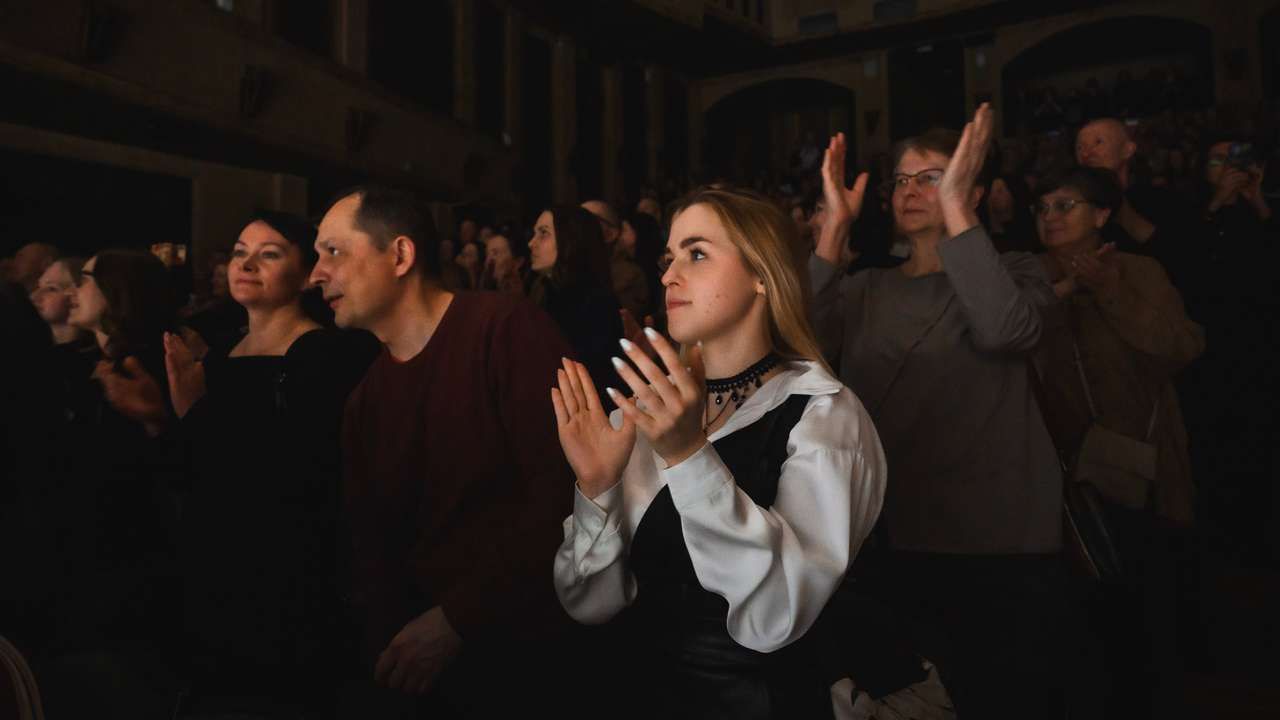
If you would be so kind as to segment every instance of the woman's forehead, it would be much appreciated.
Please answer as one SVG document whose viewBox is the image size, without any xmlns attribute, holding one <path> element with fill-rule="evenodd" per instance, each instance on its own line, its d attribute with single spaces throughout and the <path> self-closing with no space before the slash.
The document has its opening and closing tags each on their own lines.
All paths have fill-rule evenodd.
<svg viewBox="0 0 1280 720">
<path fill-rule="evenodd" d="M 715 210 L 704 204 L 695 204 L 679 212 L 673 220 L 668 245 L 676 245 L 687 238 L 696 236 L 713 242 L 725 239 L 725 233 L 723 225 Z"/>
<path fill-rule="evenodd" d="M 1062 186 L 1051 191 L 1044 193 L 1040 196 L 1046 198 L 1053 197 L 1082 198 L 1083 196 L 1079 190 L 1070 186 Z"/>
<path fill-rule="evenodd" d="M 896 172 L 905 173 L 912 173 L 929 168 L 936 168 L 945 169 L 950 160 L 950 156 L 931 150 L 918 150 L 913 148 L 905 151 L 899 161 Z"/>
</svg>

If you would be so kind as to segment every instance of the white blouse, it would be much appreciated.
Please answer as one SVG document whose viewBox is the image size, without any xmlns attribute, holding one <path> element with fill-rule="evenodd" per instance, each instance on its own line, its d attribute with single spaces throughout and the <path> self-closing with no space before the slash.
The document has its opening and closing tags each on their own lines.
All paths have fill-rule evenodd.
<svg viewBox="0 0 1280 720">
<path fill-rule="evenodd" d="M 561 604 L 579 623 L 596 624 L 609 620 L 636 599 L 637 584 L 628 567 L 627 547 L 650 504 L 664 486 L 669 487 L 698 580 L 704 588 L 728 600 L 727 631 L 739 645 L 761 652 L 773 652 L 802 637 L 830 599 L 880 512 L 885 490 L 886 462 L 875 428 L 860 401 L 816 362 L 791 362 L 747 399 L 697 453 L 669 468 L 640 434 L 619 482 L 593 500 L 577 492 L 573 513 L 564 522 L 564 539 L 554 563 L 554 580 Z M 738 485 L 711 443 L 753 423 L 794 394 L 812 396 L 790 434 L 774 504 L 769 508 L 758 507 Z M 621 424 L 620 410 L 610 416 L 615 428 Z"/>
</svg>

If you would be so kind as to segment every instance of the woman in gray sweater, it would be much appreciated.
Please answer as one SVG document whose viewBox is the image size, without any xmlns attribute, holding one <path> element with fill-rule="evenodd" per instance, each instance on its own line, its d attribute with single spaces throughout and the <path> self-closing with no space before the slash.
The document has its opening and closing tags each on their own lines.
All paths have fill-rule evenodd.
<svg viewBox="0 0 1280 720">
<path fill-rule="evenodd" d="M 1043 308 L 1056 300 L 1041 261 L 1024 253 L 998 255 L 975 213 L 983 193 L 979 179 L 991 136 L 992 111 L 985 103 L 961 135 L 939 129 L 902 142 L 896 147 L 892 202 L 896 230 L 910 241 L 912 254 L 901 267 L 845 274 L 839 250 L 861 208 L 865 174 L 848 190 L 843 185 L 844 136 L 833 137 L 823 164 L 824 193 L 829 211 L 810 264 L 816 328 L 821 344 L 842 379 L 865 402 L 882 437 L 890 472 L 882 520 L 887 542 L 883 591 L 912 629 L 919 650 L 938 665 L 961 718 L 1048 717 L 1059 693 L 1052 686 L 1061 682 L 1049 659 L 1061 649 L 1051 633 L 1062 621 L 1064 574 L 1060 565 L 1062 484 L 1057 457 L 1029 384 L 1027 356 L 1040 339 Z"/>
</svg>

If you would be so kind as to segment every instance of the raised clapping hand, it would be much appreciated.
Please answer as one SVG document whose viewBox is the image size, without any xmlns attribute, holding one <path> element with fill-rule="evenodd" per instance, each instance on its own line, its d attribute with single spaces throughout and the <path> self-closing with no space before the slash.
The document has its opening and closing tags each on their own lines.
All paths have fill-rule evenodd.
<svg viewBox="0 0 1280 720">
<path fill-rule="evenodd" d="M 184 418 L 191 408 L 206 392 L 205 376 L 202 363 L 194 359 L 192 352 L 184 340 L 176 334 L 165 333 L 163 337 L 165 352 L 165 364 L 171 400 L 176 414 L 179 418 Z"/>
<path fill-rule="evenodd" d="M 1093 292 L 1104 295 L 1112 293 L 1118 288 L 1121 278 L 1121 271 L 1114 258 L 1115 246 L 1112 242 L 1100 247 L 1096 252 L 1079 254 L 1072 259 L 1071 264 L 1070 276 Z"/>
<path fill-rule="evenodd" d="M 689 367 L 685 366 L 669 341 L 651 328 L 645 328 L 644 332 L 654 350 L 669 370 L 669 376 L 632 342 L 622 340 L 621 345 L 626 355 L 639 370 L 643 377 L 628 364 L 615 357 L 614 363 L 619 375 L 635 394 L 629 398 L 610 388 L 610 396 L 628 419 L 643 433 L 653 448 L 670 468 L 692 455 L 707 442 L 703 422 L 706 399 L 704 372 L 700 346 L 694 346 L 688 355 Z"/>
<path fill-rule="evenodd" d="M 848 228 L 861 214 L 868 177 L 867 173 L 859 173 L 851 189 L 844 186 L 846 143 L 844 133 L 838 133 L 830 139 L 824 155 L 821 172 L 826 213 L 816 244 L 815 254 L 833 264 L 840 264 Z"/>
<path fill-rule="evenodd" d="M 140 423 L 150 437 L 156 437 L 162 432 L 166 423 L 168 412 L 163 395 L 158 384 L 143 367 L 136 357 L 130 356 L 122 360 L 120 369 L 108 360 L 99 361 L 92 376 L 100 382 L 105 399 L 117 412 Z"/>
<path fill-rule="evenodd" d="M 627 418 L 619 429 L 613 428 L 604 412 L 588 371 L 581 363 L 563 359 L 563 369 L 557 371 L 558 387 L 551 389 L 552 401 L 555 411 L 560 442 L 583 495 L 593 499 L 614 485 L 619 479 L 633 448 L 635 440 L 635 424 Z"/>
<path fill-rule="evenodd" d="M 948 236 L 955 237 L 978 224 L 973 191 L 986 160 L 993 132 L 993 111 L 988 103 L 983 103 L 976 112 L 973 120 L 965 125 L 960 139 L 938 187 L 938 196 L 946 224 Z"/>
<path fill-rule="evenodd" d="M 694 348 L 689 355 L 690 366 L 686 368 L 669 341 L 649 327 L 644 332 L 654 350 L 671 371 L 669 377 L 636 345 L 624 339 L 621 343 L 626 356 L 639 368 L 643 377 L 624 361 L 614 358 L 618 373 L 635 394 L 630 399 L 610 387 L 609 394 L 624 414 L 621 428 L 613 428 L 603 411 L 589 374 L 581 363 L 565 360 L 563 369 L 557 371 L 558 387 L 551 390 L 561 444 L 583 494 L 591 499 L 606 491 L 618 481 L 634 446 L 636 430 L 642 431 L 652 447 L 670 468 L 692 455 L 707 442 L 702 423 L 706 397 L 700 348 Z"/>
</svg>

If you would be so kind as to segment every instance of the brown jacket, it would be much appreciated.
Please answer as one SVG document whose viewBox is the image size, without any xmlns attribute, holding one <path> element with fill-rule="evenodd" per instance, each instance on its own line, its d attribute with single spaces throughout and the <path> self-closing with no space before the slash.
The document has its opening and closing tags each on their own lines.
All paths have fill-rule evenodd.
<svg viewBox="0 0 1280 720">
<path fill-rule="evenodd" d="M 1153 501 L 1156 514 L 1180 527 L 1193 524 L 1194 488 L 1191 475 L 1186 431 L 1173 381 L 1174 376 L 1205 350 L 1204 330 L 1185 315 L 1182 299 L 1157 260 L 1126 253 L 1115 253 L 1122 277 L 1116 290 L 1105 296 L 1082 290 L 1046 311 L 1044 333 L 1036 354 L 1036 365 L 1044 380 L 1045 418 L 1060 449 L 1077 449 L 1091 421 L 1089 405 L 1074 357 L 1073 336 L 1078 344 L 1082 363 L 1102 426 L 1136 439 L 1145 440 L 1154 410 L 1155 424 L 1149 442 L 1157 446 L 1157 465 Z"/>
</svg>

